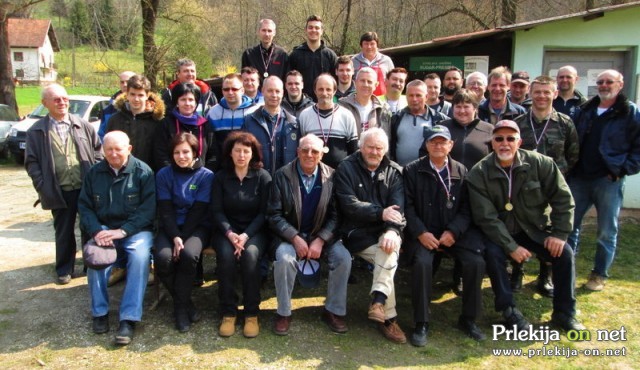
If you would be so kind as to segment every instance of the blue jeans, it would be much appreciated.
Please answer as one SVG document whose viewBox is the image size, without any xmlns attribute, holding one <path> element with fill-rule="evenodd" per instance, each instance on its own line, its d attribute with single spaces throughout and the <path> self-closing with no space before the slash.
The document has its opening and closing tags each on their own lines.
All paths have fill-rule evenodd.
<svg viewBox="0 0 640 370">
<path fill-rule="evenodd" d="M 153 244 L 153 234 L 149 231 L 142 231 L 126 238 L 115 241 L 116 248 L 123 250 L 127 257 L 127 277 L 119 312 L 119 320 L 141 321 L 143 302 L 149 274 L 150 250 Z M 107 288 L 108 278 L 111 272 L 112 266 L 100 270 L 88 269 L 87 274 L 91 303 L 92 316 L 97 317 L 105 315 L 109 312 L 109 300 Z"/>
<path fill-rule="evenodd" d="M 327 258 L 328 262 L 329 272 L 327 293 L 325 303 L 325 308 L 332 313 L 339 316 L 346 316 L 347 286 L 348 279 L 351 269 L 351 256 L 340 240 L 335 243 L 329 246 L 325 245 L 322 255 Z M 277 313 L 282 316 L 291 316 L 291 298 L 296 278 L 297 271 L 296 264 L 296 251 L 292 244 L 284 242 L 277 247 L 276 254 L 276 259 L 274 262 L 274 276 L 278 306 Z"/>
<path fill-rule="evenodd" d="M 576 204 L 574 219 L 574 228 L 567 241 L 577 254 L 579 245 L 579 239 L 582 221 L 585 214 L 594 205 L 597 212 L 597 245 L 594 264 L 593 273 L 603 277 L 608 277 L 608 271 L 614 259 L 617 241 L 618 229 L 618 216 L 622 206 L 625 177 L 614 181 L 606 177 L 589 180 L 577 178 L 569 178 L 569 185 Z"/>
</svg>

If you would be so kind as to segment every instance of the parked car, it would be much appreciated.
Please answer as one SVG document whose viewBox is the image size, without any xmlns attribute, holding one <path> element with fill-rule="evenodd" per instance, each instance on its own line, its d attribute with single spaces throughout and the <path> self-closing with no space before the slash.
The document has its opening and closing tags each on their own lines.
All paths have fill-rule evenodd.
<svg viewBox="0 0 640 370">
<path fill-rule="evenodd" d="M 14 109 L 4 104 L 0 104 L 0 158 L 7 158 L 9 153 L 8 146 L 7 142 L 10 130 L 15 123 L 19 121 L 19 117 Z"/>
<path fill-rule="evenodd" d="M 100 119 L 103 109 L 108 107 L 110 97 L 85 95 L 71 95 L 69 98 L 69 113 L 78 115 L 90 123 L 97 131 L 100 125 Z M 13 126 L 9 133 L 8 146 L 17 164 L 24 164 L 24 154 L 26 146 L 26 131 L 38 120 L 44 117 L 48 114 L 48 110 L 41 104 L 23 120 Z"/>
</svg>

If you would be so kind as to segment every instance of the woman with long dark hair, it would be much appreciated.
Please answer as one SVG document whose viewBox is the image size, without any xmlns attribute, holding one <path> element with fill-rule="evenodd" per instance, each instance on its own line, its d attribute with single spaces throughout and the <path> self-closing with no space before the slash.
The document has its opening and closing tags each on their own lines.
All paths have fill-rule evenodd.
<svg viewBox="0 0 640 370">
<path fill-rule="evenodd" d="M 269 242 L 265 222 L 265 214 L 271 177 L 267 171 L 262 168 L 261 149 L 260 144 L 252 134 L 241 131 L 233 131 L 225 140 L 222 157 L 223 169 L 216 174 L 213 185 L 212 202 L 214 229 L 213 239 L 216 250 L 219 285 L 218 290 L 222 320 L 219 330 L 219 336 L 227 337 L 234 334 L 238 308 L 238 298 L 235 288 L 237 266 L 239 265 L 242 278 L 242 290 L 244 310 L 244 321 L 243 336 L 250 338 L 257 336 L 259 332 L 258 318 L 260 299 L 260 273 L 259 262 L 266 250 Z"/>
</svg>

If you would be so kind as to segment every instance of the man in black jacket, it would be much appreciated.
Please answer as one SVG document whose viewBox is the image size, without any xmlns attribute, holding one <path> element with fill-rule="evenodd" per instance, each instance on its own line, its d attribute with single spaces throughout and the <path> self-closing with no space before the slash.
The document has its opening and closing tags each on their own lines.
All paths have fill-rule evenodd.
<svg viewBox="0 0 640 370">
<path fill-rule="evenodd" d="M 271 75 L 277 76 L 283 81 L 288 70 L 289 57 L 285 50 L 273 42 L 276 32 L 276 25 L 274 21 L 270 19 L 261 19 L 258 23 L 258 28 L 257 33 L 260 43 L 253 47 L 246 49 L 242 55 L 241 67 L 252 67 L 257 70 L 261 80 Z"/>
<path fill-rule="evenodd" d="M 429 306 L 432 281 L 434 256 L 439 251 L 451 254 L 461 262 L 463 282 L 463 309 L 458 322 L 461 329 L 472 338 L 479 341 L 487 338 L 474 322 L 480 313 L 482 305 L 481 288 L 485 264 L 483 258 L 484 243 L 478 230 L 472 227 L 468 196 L 464 179 L 467 169 L 460 163 L 448 156 L 454 144 L 449 131 L 445 126 L 435 125 L 428 133 L 426 144 L 428 155 L 408 164 L 404 169 L 403 177 L 405 188 L 407 230 L 406 234 L 408 239 L 405 244 L 405 252 L 413 265 L 412 286 L 412 301 L 416 326 L 411 337 L 411 343 L 416 346 L 426 346 L 429 324 Z"/>
<path fill-rule="evenodd" d="M 371 290 L 372 300 L 368 312 L 368 318 L 377 323 L 386 338 L 396 343 L 406 343 L 406 337 L 396 321 L 394 277 L 397 268 L 402 230 L 405 226 L 404 211 L 404 192 L 400 166 L 389 160 L 386 154 L 388 150 L 388 139 L 383 129 L 375 127 L 363 132 L 360 138 L 360 149 L 343 160 L 336 169 L 335 192 L 341 214 L 342 223 L 341 230 L 344 244 L 351 253 L 359 256 L 374 265 L 373 278 Z"/>
<path fill-rule="evenodd" d="M 306 24 L 305 31 L 307 38 L 306 42 L 294 48 L 289 57 L 290 70 L 299 70 L 303 76 L 304 87 L 303 92 L 316 101 L 315 93 L 313 87 L 313 83 L 320 74 L 333 72 L 337 63 L 337 56 L 334 51 L 327 47 L 322 40 L 323 30 L 323 25 L 322 18 L 316 15 L 312 15 L 307 19 Z"/>
</svg>

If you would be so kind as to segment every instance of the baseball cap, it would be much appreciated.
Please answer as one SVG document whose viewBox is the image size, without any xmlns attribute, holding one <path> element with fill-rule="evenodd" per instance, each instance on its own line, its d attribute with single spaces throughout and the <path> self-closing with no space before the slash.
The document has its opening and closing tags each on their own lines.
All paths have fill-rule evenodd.
<svg viewBox="0 0 640 370">
<path fill-rule="evenodd" d="M 513 121 L 509 120 L 501 120 L 495 124 L 494 128 L 492 132 L 493 133 L 502 128 L 508 128 L 513 130 L 520 134 L 520 130 L 518 125 Z"/>
<path fill-rule="evenodd" d="M 527 84 L 531 83 L 530 82 L 530 78 L 529 74 L 525 71 L 519 71 L 514 73 L 513 73 L 512 77 L 511 82 L 519 82 Z"/>
<path fill-rule="evenodd" d="M 425 132 L 426 140 L 429 141 L 437 137 L 441 137 L 447 139 L 447 140 L 451 140 L 451 135 L 449 130 L 447 127 L 440 125 L 435 125 L 430 129 Z"/>
</svg>

